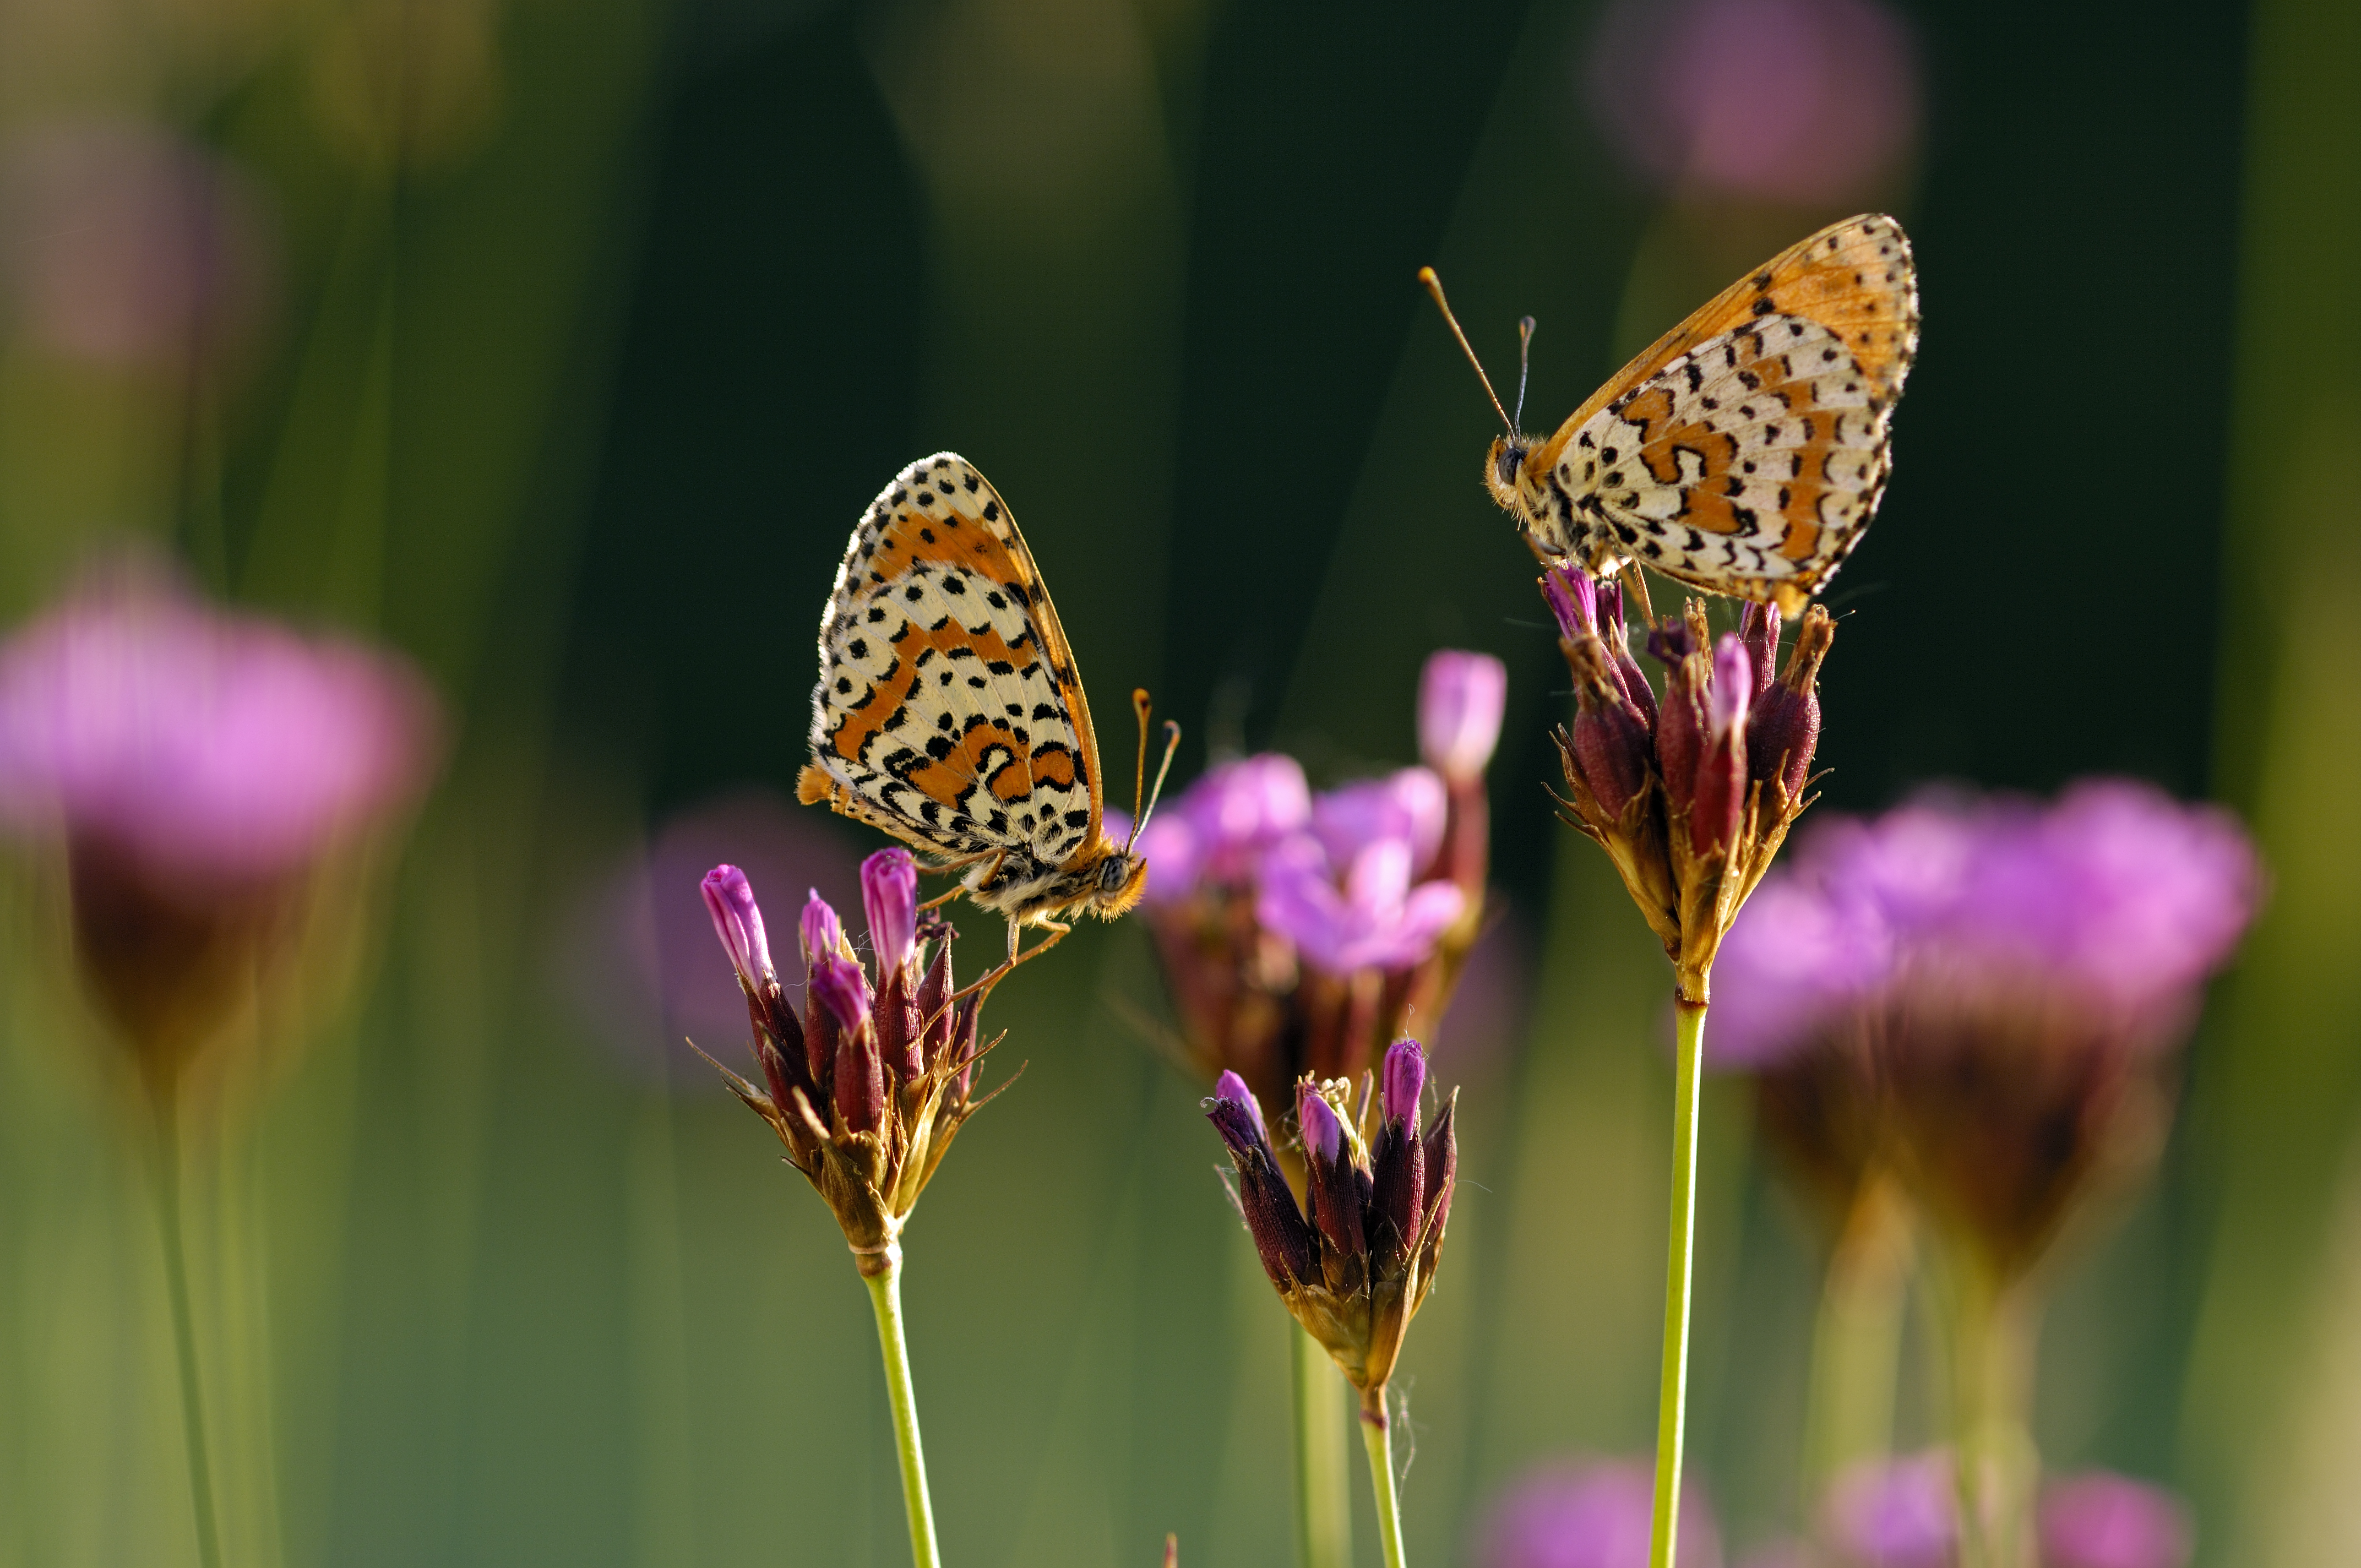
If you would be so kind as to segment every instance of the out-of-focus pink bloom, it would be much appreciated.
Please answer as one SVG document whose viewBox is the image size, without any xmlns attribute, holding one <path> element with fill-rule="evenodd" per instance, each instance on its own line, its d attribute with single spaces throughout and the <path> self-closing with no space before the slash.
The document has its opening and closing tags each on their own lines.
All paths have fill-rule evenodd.
<svg viewBox="0 0 2361 1568">
<path fill-rule="evenodd" d="M 1422 962 L 1465 906 L 1464 894 L 1449 882 L 1436 881 L 1412 887 L 1412 850 L 1402 839 L 1381 839 L 1362 848 L 1348 865 L 1340 889 L 1318 840 L 1301 835 L 1276 846 L 1265 858 L 1256 915 L 1264 927 L 1289 938 L 1310 963 L 1336 975 L 1364 970 L 1403 970 Z"/>
<path fill-rule="evenodd" d="M 216 612 L 155 575 L 126 574 L 83 590 L 22 628 L 0 648 L 0 820 L 20 833 L 59 832 L 76 843 L 100 843 L 137 863 L 144 874 L 181 886 L 265 882 L 292 872 L 414 797 L 429 775 L 435 751 L 435 706 L 422 680 L 396 657 L 342 639 L 303 636 L 267 620 Z"/>
<path fill-rule="evenodd" d="M 2043 1568 L 2185 1568 L 2192 1552 L 2192 1532 L 2187 1509 L 2174 1496 L 2161 1488 L 2111 1472 L 2088 1472 L 2050 1486 L 2039 1508 L 2039 1533 Z"/>
<path fill-rule="evenodd" d="M 2124 780 L 2090 780 L 2070 787 L 2053 806 L 2013 797 L 1927 796 L 1871 823 L 1827 820 L 1813 828 L 1787 870 L 1765 880 L 1721 947 L 1708 1050 L 1720 1061 L 1759 1062 L 1809 1042 L 1843 1006 L 1893 991 L 2019 996 L 2037 1007 L 2063 994 L 2103 1012 L 2145 1046 L 2169 1042 L 2186 1021 L 2200 983 L 2227 958 L 2256 909 L 2262 882 L 2251 844 L 2232 817 L 2215 807 L 2181 806 L 2149 785 Z"/>
<path fill-rule="evenodd" d="M 1865 1462 L 1846 1469 L 1831 1486 L 1825 1511 L 1828 1539 L 1852 1568 L 1947 1568 L 1953 1562 L 1957 1535 L 1955 1466 L 1948 1451 L 1937 1450 L 1900 1459 Z"/>
<path fill-rule="evenodd" d="M 1489 655 L 1448 649 L 1431 654 L 1422 671 L 1418 707 L 1420 755 L 1427 766 L 1451 783 L 1463 784 L 1480 779 L 1497 746 L 1505 707 L 1507 675 L 1504 663 Z"/>
<path fill-rule="evenodd" d="M 158 126 L 126 121 L 87 121 L 48 125 L 21 137 L 0 156 L 0 228 L 11 240 L 0 256 L 1 280 L 27 328 L 48 348 L 78 360 L 116 367 L 175 367 L 233 345 L 251 331 L 261 314 L 272 271 L 258 201 L 247 181 L 218 158 Z"/>
<path fill-rule="evenodd" d="M 1422 871 L 1431 866 L 1443 840 L 1450 805 L 1443 778 L 1429 769 L 1412 766 L 1382 778 L 1361 781 L 1322 793 L 1312 802 L 1312 828 L 1334 864 L 1350 864 L 1364 848 L 1381 839 L 1399 839 L 1409 845 L 1413 871 Z"/>
<path fill-rule="evenodd" d="M 1553 1463 L 1529 1473 L 1495 1502 L 1482 1529 L 1477 1560 L 1481 1568 L 1645 1568 L 1650 1554 L 1653 1472 L 1646 1462 L 1580 1459 Z M 1684 1486 L 1676 1556 L 1679 1568 L 1718 1568 L 1723 1559 L 1710 1506 L 1698 1486 Z"/>
<path fill-rule="evenodd" d="M 1587 77 L 1591 104 L 1609 138 L 1636 173 L 1658 185 L 1705 190 L 1810 207 L 1839 206 L 1872 193 L 1912 149 L 1920 114 L 1915 44 L 1903 19 L 1875 0 L 1617 0 L 1603 21 L 1589 57 Z"/>
<path fill-rule="evenodd" d="M 1276 841 L 1304 828 L 1312 817 L 1311 795 L 1300 764 L 1282 753 L 1261 753 L 1217 765 L 1196 781 L 1148 827 L 1149 842 L 1154 842 L 1163 822 L 1186 831 L 1190 850 L 1171 859 L 1190 864 L 1199 879 L 1235 884 L 1250 879 L 1260 854 Z M 1180 879 L 1151 872 L 1150 883 L 1166 882 L 1159 897 L 1171 898 L 1187 890 Z M 1148 848 L 1151 865 L 1155 864 L 1155 850 Z"/>
</svg>

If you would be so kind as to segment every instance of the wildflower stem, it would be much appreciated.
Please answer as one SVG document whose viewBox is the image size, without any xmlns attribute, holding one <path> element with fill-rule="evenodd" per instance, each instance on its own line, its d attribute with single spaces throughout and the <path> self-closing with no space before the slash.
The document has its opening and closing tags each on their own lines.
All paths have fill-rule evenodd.
<svg viewBox="0 0 2361 1568">
<path fill-rule="evenodd" d="M 1954 1248 L 1946 1271 L 1951 1409 L 1961 1568 L 2025 1568 L 2034 1561 L 2030 1495 L 2038 1473 L 2038 1458 L 2026 1420 L 2031 1350 L 2025 1302 L 1966 1248 Z"/>
<path fill-rule="evenodd" d="M 915 1394 L 904 1334 L 899 1290 L 901 1261 L 896 1248 L 881 1272 L 864 1275 L 874 1305 L 905 1495 L 915 1568 L 940 1568 L 915 1405 Z"/>
<path fill-rule="evenodd" d="M 1299 1568 L 1351 1568 L 1350 1497 L 1342 1423 L 1346 1418 L 1341 1377 L 1324 1349 L 1298 1325 L 1290 1325 Z"/>
<path fill-rule="evenodd" d="M 1660 1387 L 1658 1437 L 1649 1568 L 1669 1568 L 1675 1561 L 1683 1452 L 1695 1223 L 1695 1201 L 1701 1058 L 1706 1004 L 1676 997 L 1676 1094 L 1671 1213 Z"/>
<path fill-rule="evenodd" d="M 1406 1568 L 1400 1536 L 1399 1501 L 1390 1459 L 1389 1423 L 1382 1409 L 1383 1393 L 1381 1388 L 1377 1396 L 1381 1404 L 1374 1417 L 1365 1409 L 1360 1423 L 1368 1457 L 1376 1509 L 1379 1524 L 1382 1561 L 1386 1568 Z"/>
<path fill-rule="evenodd" d="M 156 1125 L 156 1168 L 159 1219 L 175 1340 L 186 1453 L 201 1568 L 219 1568 L 222 1561 L 183 1236 L 178 1097 L 168 1069 L 150 1079 L 149 1097 Z"/>
</svg>

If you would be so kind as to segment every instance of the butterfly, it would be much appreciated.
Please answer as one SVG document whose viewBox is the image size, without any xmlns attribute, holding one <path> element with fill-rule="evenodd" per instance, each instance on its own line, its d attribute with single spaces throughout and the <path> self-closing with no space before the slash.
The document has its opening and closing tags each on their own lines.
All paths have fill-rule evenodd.
<svg viewBox="0 0 2361 1568">
<path fill-rule="evenodd" d="M 1148 863 L 1133 849 L 1148 814 L 1136 810 L 1133 831 L 1120 847 L 1104 832 L 1099 752 L 1074 658 L 1035 563 L 1004 500 L 971 463 L 942 452 L 910 465 L 882 491 L 854 528 L 820 624 L 809 740 L 813 758 L 798 774 L 798 797 L 881 828 L 932 857 L 930 870 L 964 872 L 961 885 L 978 905 L 1009 919 L 1009 962 L 1017 961 L 1020 928 L 1030 923 L 1060 937 L 1069 927 L 1057 917 L 1078 911 L 1115 919 L 1143 894 Z M 1148 711 L 1145 692 L 1137 693 L 1144 773 Z M 1178 728 L 1168 724 L 1167 768 Z"/>
<path fill-rule="evenodd" d="M 1625 366 L 1545 440 L 1522 434 L 1503 410 L 1508 434 L 1491 442 L 1483 477 L 1544 564 L 1576 563 L 1598 577 L 1637 563 L 1686 584 L 1796 611 L 1833 576 L 1874 515 L 1891 469 L 1890 421 L 1916 353 L 1920 316 L 1911 247 L 1896 220 L 1867 214 L 1831 225 L 1799 242 L 1721 292 Z M 1430 269 L 1421 274 L 1472 362 L 1475 357 Z"/>
</svg>

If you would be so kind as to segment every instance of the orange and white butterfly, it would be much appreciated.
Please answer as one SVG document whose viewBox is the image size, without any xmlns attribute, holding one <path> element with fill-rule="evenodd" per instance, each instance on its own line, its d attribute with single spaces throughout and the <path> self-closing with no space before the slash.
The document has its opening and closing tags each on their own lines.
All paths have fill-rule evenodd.
<svg viewBox="0 0 2361 1568">
<path fill-rule="evenodd" d="M 1890 421 L 1916 353 L 1920 313 L 1911 249 L 1898 222 L 1868 214 L 1833 225 L 1795 245 L 1717 296 L 1646 349 L 1597 391 L 1545 441 L 1519 433 L 1504 410 L 1509 434 L 1491 443 L 1484 471 L 1487 486 L 1546 564 L 1577 563 L 1596 576 L 1611 576 L 1634 562 L 1698 588 L 1798 609 L 1833 576 L 1874 515 L 1890 471 Z M 1444 302 L 1430 269 L 1422 278 Z"/>
<path fill-rule="evenodd" d="M 1011 960 L 1026 924 L 1064 933 L 1059 916 L 1079 911 L 1113 920 L 1137 904 L 1144 889 L 1148 867 L 1128 841 L 1118 847 L 1104 832 L 1100 762 L 1090 714 L 1073 656 L 1035 564 L 1004 501 L 970 463 L 943 452 L 909 466 L 877 498 L 853 531 L 821 623 L 809 738 L 813 759 L 798 775 L 798 797 L 882 828 L 931 857 L 931 870 L 966 872 L 961 884 L 977 905 L 1007 916 Z"/>
</svg>

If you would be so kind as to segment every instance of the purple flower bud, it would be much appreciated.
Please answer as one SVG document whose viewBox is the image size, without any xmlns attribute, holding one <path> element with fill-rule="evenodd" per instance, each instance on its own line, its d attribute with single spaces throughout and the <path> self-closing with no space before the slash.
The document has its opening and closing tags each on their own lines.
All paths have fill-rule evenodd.
<svg viewBox="0 0 2361 1568">
<path fill-rule="evenodd" d="M 851 958 L 835 957 L 819 959 L 810 970 L 809 986 L 842 1032 L 850 1034 L 862 1029 L 868 1023 L 873 1003 L 869 983 L 860 963 Z"/>
<path fill-rule="evenodd" d="M 716 867 L 703 878 L 700 890 L 717 933 L 742 987 L 752 995 L 774 978 L 762 916 L 746 876 L 736 867 L 726 863 Z"/>
<path fill-rule="evenodd" d="M 1598 586 L 1599 617 L 1603 640 L 1626 696 L 1652 734 L 1659 714 L 1655 696 L 1645 676 L 1631 652 L 1620 584 L 1609 583 Z"/>
<path fill-rule="evenodd" d="M 1236 1075 L 1224 1073 L 1219 1094 L 1206 1102 L 1207 1114 L 1227 1147 L 1239 1178 L 1238 1197 L 1240 1210 L 1268 1276 L 1284 1292 L 1312 1277 L 1313 1237 L 1280 1173 L 1270 1150 L 1259 1105 Z"/>
<path fill-rule="evenodd" d="M 1653 736 L 1659 770 L 1670 806 L 1677 813 L 1690 806 L 1705 740 L 1706 726 L 1701 694 L 1695 684 L 1703 661 L 1686 656 L 1672 663 L 1664 704 Z"/>
<path fill-rule="evenodd" d="M 939 1058 L 950 1037 L 954 1020 L 950 1000 L 954 992 L 950 960 L 950 942 L 943 941 L 917 992 L 916 1007 L 920 1028 L 919 1053 L 923 1063 L 930 1064 Z"/>
<path fill-rule="evenodd" d="M 1628 802 L 1643 789 L 1648 780 L 1651 742 L 1648 721 L 1621 691 L 1620 681 L 1605 661 L 1603 645 L 1593 638 L 1571 645 L 1570 666 L 1576 679 L 1577 713 L 1569 733 L 1572 751 L 1584 782 L 1609 817 L 1620 817 Z"/>
<path fill-rule="evenodd" d="M 1214 1099 L 1231 1101 L 1244 1105 L 1249 1113 L 1257 1135 L 1267 1140 L 1268 1132 L 1258 1101 L 1242 1078 L 1234 1070 L 1224 1069 L 1216 1080 Z"/>
<path fill-rule="evenodd" d="M 1718 641 L 1715 651 L 1713 674 L 1707 696 L 1711 735 L 1719 741 L 1744 725 L 1755 689 L 1755 667 L 1750 652 L 1741 636 L 1726 633 Z"/>
<path fill-rule="evenodd" d="M 1407 1124 L 1414 1136 L 1419 1119 L 1420 1101 L 1426 1077 L 1426 1068 L 1421 1046 L 1416 1040 L 1405 1038 L 1392 1043 L 1385 1056 L 1383 1069 L 1383 1112 L 1388 1124 Z"/>
<path fill-rule="evenodd" d="M 2191 1553 L 2191 1532 L 2186 1508 L 2169 1493 L 2130 1478 L 2104 1472 L 2090 1472 L 2050 1487 L 2039 1508 L 2040 1562 L 2048 1568 L 2184 1568 Z"/>
<path fill-rule="evenodd" d="M 1587 574 L 1576 567 L 1551 567 L 1543 577 L 1543 590 L 1563 638 L 1569 641 L 1598 633 L 1597 587 Z"/>
<path fill-rule="evenodd" d="M 1770 689 L 1776 676 L 1776 655 L 1781 629 L 1781 614 L 1774 604 L 1749 602 L 1742 611 L 1740 634 L 1747 649 L 1754 674 L 1751 696 L 1758 699 Z"/>
<path fill-rule="evenodd" d="M 1307 1157 L 1306 1190 L 1313 1223 L 1331 1247 L 1345 1258 L 1357 1257 L 1367 1253 L 1360 1175 L 1347 1153 L 1342 1124 L 1312 1078 L 1300 1080 L 1297 1089 L 1299 1124 Z"/>
<path fill-rule="evenodd" d="M 807 970 L 815 970 L 824 961 L 851 952 L 844 938 L 840 923 L 835 911 L 812 889 L 800 916 L 799 928 L 801 945 Z"/>
<path fill-rule="evenodd" d="M 911 968 L 917 942 L 918 874 L 915 860 L 908 850 L 897 846 L 878 850 L 863 860 L 860 872 L 862 898 L 874 957 L 881 977 Z"/>
<path fill-rule="evenodd" d="M 1507 674 L 1504 663 L 1486 654 L 1444 649 L 1429 656 L 1422 673 L 1418 713 L 1421 756 L 1427 765 L 1450 782 L 1464 783 L 1479 778 L 1496 749 L 1504 712 Z"/>
<path fill-rule="evenodd" d="M 1816 680 L 1833 638 L 1833 620 L 1817 605 L 1803 621 L 1785 673 L 1764 692 L 1748 720 L 1749 769 L 1752 776 L 1772 782 L 1790 802 L 1799 798 L 1809 778 L 1822 718 Z"/>
<path fill-rule="evenodd" d="M 1372 1190 L 1367 1218 L 1372 1245 L 1398 1267 L 1419 1242 L 1426 1194 L 1423 1148 L 1418 1137 L 1419 1102 L 1425 1078 L 1425 1065 L 1418 1043 L 1405 1038 L 1389 1047 L 1383 1062 L 1382 1120 L 1374 1149 Z"/>
</svg>

